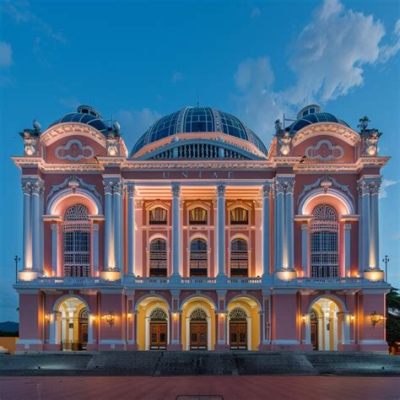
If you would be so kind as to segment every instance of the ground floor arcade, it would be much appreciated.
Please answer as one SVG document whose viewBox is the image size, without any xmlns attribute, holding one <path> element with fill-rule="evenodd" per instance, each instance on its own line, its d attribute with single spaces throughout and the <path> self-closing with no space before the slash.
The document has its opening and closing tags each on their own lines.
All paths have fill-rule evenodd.
<svg viewBox="0 0 400 400">
<path fill-rule="evenodd" d="M 315 350 L 326 351 L 367 350 L 386 351 L 384 318 L 385 312 L 385 292 L 362 290 L 358 291 L 324 292 L 286 289 L 262 291 L 210 290 L 183 291 L 177 290 L 92 290 L 57 291 L 43 290 L 20 292 L 20 337 L 18 345 L 18 351 L 137 350 L 222 350 L 264 351 L 273 350 Z"/>
</svg>

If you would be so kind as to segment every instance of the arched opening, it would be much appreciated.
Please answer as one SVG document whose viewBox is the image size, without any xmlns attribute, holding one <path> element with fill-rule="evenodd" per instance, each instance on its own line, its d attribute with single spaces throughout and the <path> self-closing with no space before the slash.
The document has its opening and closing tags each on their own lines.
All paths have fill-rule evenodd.
<svg viewBox="0 0 400 400">
<path fill-rule="evenodd" d="M 246 240 L 239 238 L 231 241 L 230 264 L 230 276 L 235 277 L 248 277 L 248 246 Z"/>
<path fill-rule="evenodd" d="M 189 210 L 189 224 L 194 225 L 205 225 L 207 224 L 208 214 L 206 209 L 202 207 L 196 207 Z"/>
<path fill-rule="evenodd" d="M 88 208 L 82 204 L 75 204 L 67 209 L 64 214 L 63 231 L 63 248 L 64 270 L 64 276 L 69 277 L 86 277 L 90 276 L 90 225 Z"/>
<path fill-rule="evenodd" d="M 248 210 L 242 207 L 234 207 L 230 212 L 230 223 L 233 225 L 247 225 L 249 221 L 248 220 Z"/>
<path fill-rule="evenodd" d="M 191 241 L 190 248 L 190 276 L 200 276 L 207 277 L 208 271 L 208 257 L 207 244 L 206 240 L 200 238 L 196 238 Z"/>
<path fill-rule="evenodd" d="M 327 204 L 321 204 L 313 208 L 311 224 L 311 273 L 312 277 L 321 277 L 326 278 L 337 277 L 339 273 L 338 239 L 339 224 L 336 210 L 331 206 Z"/>
<path fill-rule="evenodd" d="M 167 348 L 168 328 L 168 323 L 167 325 L 168 318 L 167 314 L 162 308 L 156 307 L 158 308 L 154 308 L 150 314 L 150 322 L 149 320 L 150 326 L 149 328 L 150 332 L 150 350 L 164 350 Z"/>
<path fill-rule="evenodd" d="M 343 313 L 336 302 L 329 298 L 323 297 L 313 303 L 309 314 L 310 320 L 310 339 L 314 350 L 325 351 L 337 351 L 338 347 L 338 344 L 343 342 L 344 320 L 340 317 Z"/>
<path fill-rule="evenodd" d="M 242 308 L 236 307 L 229 313 L 229 342 L 231 350 L 248 350 L 248 333 L 247 314 Z"/>
<path fill-rule="evenodd" d="M 190 315 L 190 350 L 208 350 L 208 321 L 206 312 L 201 308 L 195 308 Z"/>
<path fill-rule="evenodd" d="M 154 225 L 163 225 L 167 224 L 167 210 L 161 207 L 155 207 L 149 211 L 149 224 Z"/>
<path fill-rule="evenodd" d="M 149 267 L 149 277 L 167 277 L 167 244 L 165 239 L 157 238 L 152 240 L 150 244 Z"/>
<path fill-rule="evenodd" d="M 62 351 L 75 351 L 86 350 L 89 338 L 89 311 L 86 304 L 80 299 L 76 297 L 69 297 L 62 301 L 58 306 L 55 312 L 56 336 L 56 342 L 61 344 Z"/>
</svg>

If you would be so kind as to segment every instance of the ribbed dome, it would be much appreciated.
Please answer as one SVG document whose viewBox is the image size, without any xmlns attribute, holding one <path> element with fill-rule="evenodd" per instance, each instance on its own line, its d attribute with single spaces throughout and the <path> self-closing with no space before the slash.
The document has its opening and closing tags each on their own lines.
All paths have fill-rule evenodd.
<svg viewBox="0 0 400 400">
<path fill-rule="evenodd" d="M 78 107 L 76 112 L 66 114 L 61 118 L 50 125 L 51 126 L 61 123 L 70 122 L 75 122 L 84 123 L 89 125 L 103 133 L 105 133 L 109 130 L 109 126 L 105 123 L 101 116 L 95 109 L 89 106 L 82 105 Z"/>
<path fill-rule="evenodd" d="M 350 126 L 347 123 L 339 119 L 333 115 L 329 113 L 325 112 L 318 112 L 316 113 L 311 113 L 307 115 L 300 118 L 290 125 L 286 130 L 293 134 L 308 125 L 316 123 L 325 122 L 332 122 L 341 124 L 348 127 Z"/>
<path fill-rule="evenodd" d="M 219 132 L 251 142 L 263 153 L 267 152 L 265 146 L 259 137 L 242 123 L 238 118 L 230 114 L 208 107 L 187 107 L 163 117 L 157 121 L 142 135 L 133 148 L 132 155 L 143 147 L 166 137 L 179 133 L 208 132 Z"/>
</svg>

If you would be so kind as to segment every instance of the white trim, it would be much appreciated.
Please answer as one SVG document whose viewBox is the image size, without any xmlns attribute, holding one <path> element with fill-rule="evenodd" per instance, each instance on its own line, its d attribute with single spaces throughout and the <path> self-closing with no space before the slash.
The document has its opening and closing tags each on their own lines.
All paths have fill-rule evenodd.
<svg viewBox="0 0 400 400">
<path fill-rule="evenodd" d="M 42 340 L 38 339 L 18 339 L 17 344 L 27 345 L 42 344 L 43 344 Z"/>
<path fill-rule="evenodd" d="M 276 339 L 271 341 L 271 344 L 276 345 L 297 345 L 301 343 L 297 340 L 291 339 Z"/>
<path fill-rule="evenodd" d="M 124 345 L 125 344 L 125 340 L 109 339 L 101 339 L 99 342 L 100 346 L 102 344 L 109 344 L 111 345 L 120 344 Z"/>
<path fill-rule="evenodd" d="M 366 339 L 364 340 L 360 340 L 359 343 L 361 345 L 383 345 L 387 346 L 387 342 L 385 340 L 373 339 Z"/>
</svg>

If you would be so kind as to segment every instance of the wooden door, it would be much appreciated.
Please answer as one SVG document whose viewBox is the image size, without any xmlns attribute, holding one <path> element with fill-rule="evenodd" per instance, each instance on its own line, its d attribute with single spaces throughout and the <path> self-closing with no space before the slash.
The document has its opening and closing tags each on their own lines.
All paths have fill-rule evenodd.
<svg viewBox="0 0 400 400">
<path fill-rule="evenodd" d="M 165 350 L 167 346 L 167 323 L 165 322 L 151 322 L 150 325 L 150 349 L 153 350 Z"/>
<path fill-rule="evenodd" d="M 190 325 L 190 350 L 207 350 L 207 322 L 191 322 Z"/>
<path fill-rule="evenodd" d="M 247 349 L 247 322 L 230 322 L 230 327 L 229 325 L 230 333 L 230 348 L 234 350 L 240 350 L 238 349 L 245 350 Z"/>
</svg>

